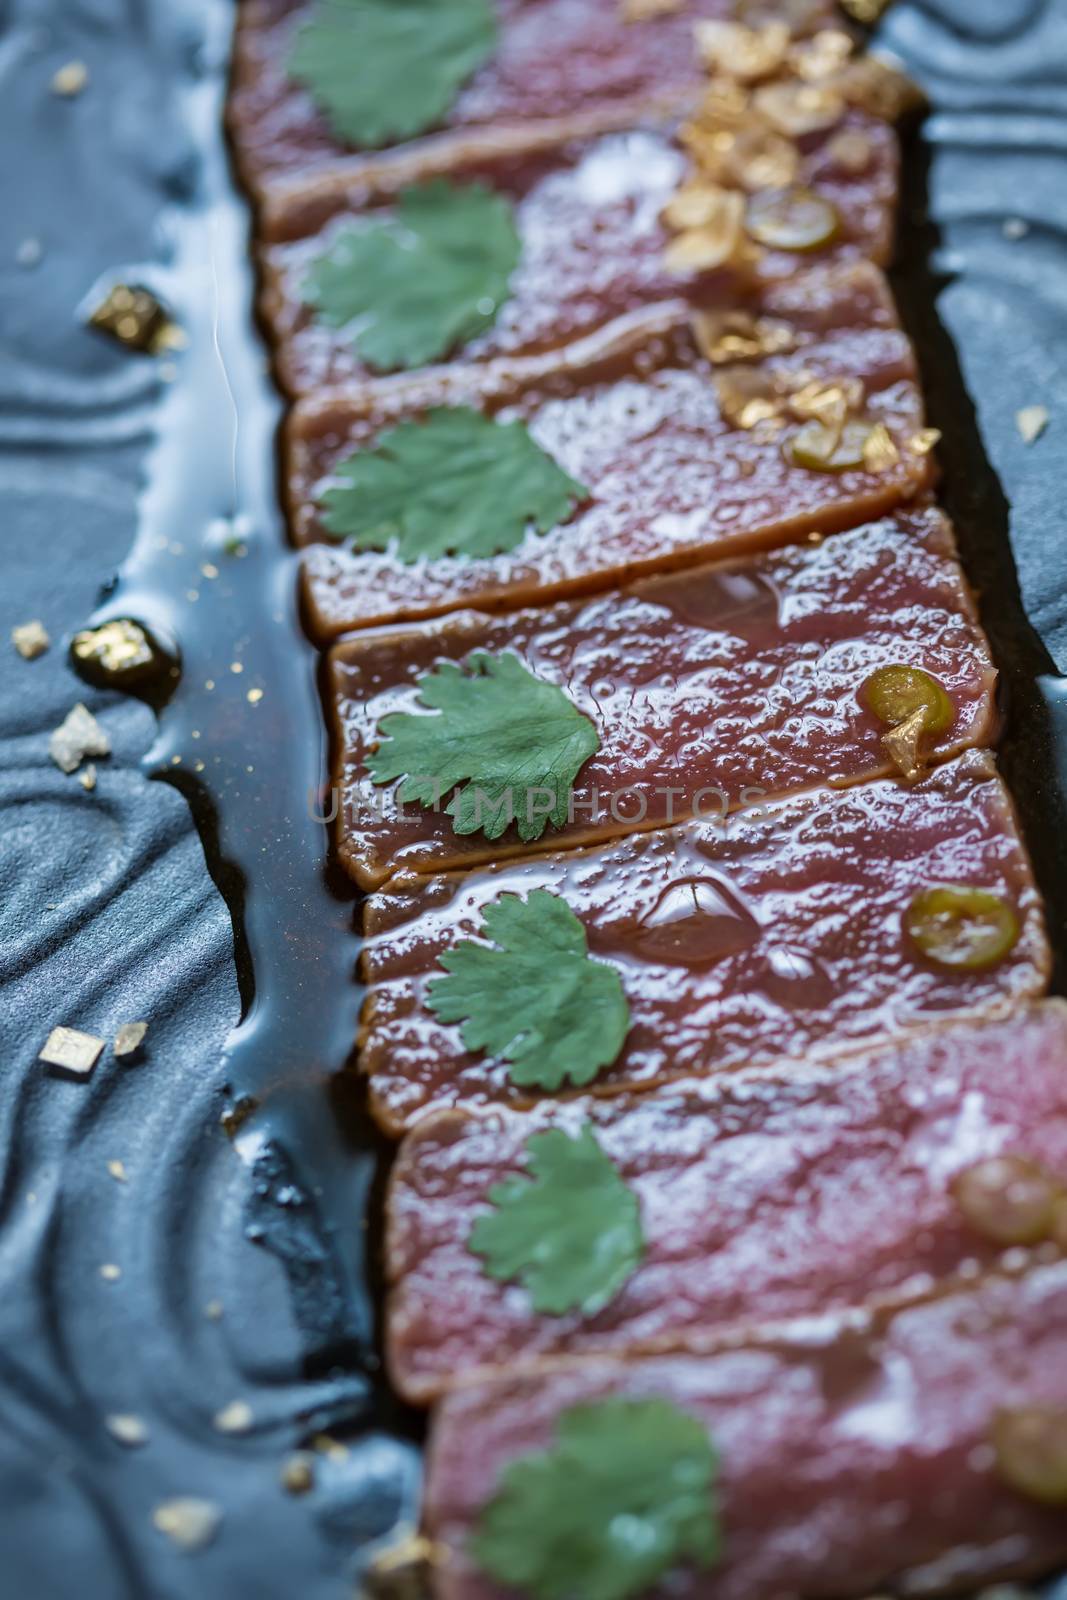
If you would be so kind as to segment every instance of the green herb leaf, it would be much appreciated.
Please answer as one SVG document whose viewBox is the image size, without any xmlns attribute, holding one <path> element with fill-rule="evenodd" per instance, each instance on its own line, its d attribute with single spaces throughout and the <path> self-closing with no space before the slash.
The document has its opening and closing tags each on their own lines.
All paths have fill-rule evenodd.
<svg viewBox="0 0 1067 1600">
<path fill-rule="evenodd" d="M 521 543 L 531 525 L 542 535 L 564 520 L 589 491 L 569 477 L 535 444 L 523 422 L 495 423 L 469 408 L 438 408 L 420 422 L 407 421 L 382 435 L 374 449 L 350 456 L 335 471 L 346 483 L 328 489 L 323 496 L 325 528 L 338 538 L 349 537 L 356 548 L 386 550 L 395 544 L 397 557 L 407 563 L 448 555 L 476 558 L 511 550 Z"/>
<path fill-rule="evenodd" d="M 447 661 L 418 680 L 420 702 L 439 714 L 434 716 L 397 712 L 383 718 L 378 728 L 384 739 L 366 762 L 373 783 L 382 784 L 403 776 L 399 800 L 436 808 L 450 791 L 461 785 L 446 808 L 458 835 L 483 832 L 488 839 L 499 838 L 514 821 L 524 842 L 541 837 L 548 822 L 559 828 L 568 820 L 570 791 L 579 770 L 600 746 L 596 729 L 561 689 L 533 676 L 511 652 L 496 657 L 480 651 L 469 658 L 469 672 Z"/>
<path fill-rule="evenodd" d="M 310 20 L 299 32 L 289 66 L 292 77 L 307 87 L 339 139 L 368 148 L 411 138 L 441 123 L 466 80 L 489 59 L 496 44 L 497 26 L 492 0 L 318 0 Z"/>
<path fill-rule="evenodd" d="M 721 1556 L 721 1537 L 713 1490 L 719 1457 L 704 1426 L 668 1401 L 612 1399 L 571 1408 L 560 1416 L 553 1448 L 515 1460 L 503 1473 L 497 1493 L 483 1511 L 470 1550 L 481 1568 L 498 1582 L 540 1600 L 631 1600 L 683 1562 L 707 1571 Z"/>
<path fill-rule="evenodd" d="M 471 1232 L 468 1248 L 486 1261 L 487 1274 L 503 1282 L 521 1280 L 537 1313 L 559 1316 L 576 1309 L 591 1317 L 608 1305 L 639 1265 L 645 1251 L 638 1202 L 588 1125 L 573 1139 L 559 1129 L 532 1136 L 525 1145 L 531 1177 L 515 1176 L 493 1187 L 488 1198 L 496 1210 L 479 1218 Z"/>
<path fill-rule="evenodd" d="M 341 229 L 328 251 L 313 263 L 303 287 L 304 298 L 328 326 L 347 329 L 364 362 L 378 370 L 418 367 L 442 358 L 492 325 L 509 291 L 509 281 L 521 254 L 511 203 L 481 183 L 459 186 L 443 178 L 403 191 L 394 216 Z"/>
<path fill-rule="evenodd" d="M 601 1067 L 614 1061 L 622 1049 L 630 1023 L 629 1009 L 617 969 L 589 957 L 585 930 L 566 902 L 545 889 L 533 890 L 526 899 L 507 893 L 485 908 L 480 934 L 499 948 L 463 941 L 439 959 L 448 976 L 429 985 L 428 1006 L 445 1023 L 463 1022 L 462 1041 L 469 1051 L 488 1051 L 509 1063 L 512 1082 L 557 1091 L 568 1079 L 578 1087 L 592 1081 Z"/>
</svg>

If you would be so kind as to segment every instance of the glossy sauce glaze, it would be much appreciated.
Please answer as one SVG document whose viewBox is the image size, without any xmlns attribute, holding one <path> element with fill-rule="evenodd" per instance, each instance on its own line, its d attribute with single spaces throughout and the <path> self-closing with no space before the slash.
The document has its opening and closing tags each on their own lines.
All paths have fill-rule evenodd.
<svg viewBox="0 0 1067 1600">
<path fill-rule="evenodd" d="M 507 295 L 490 329 L 455 351 L 455 358 L 467 362 L 527 360 L 571 342 L 588 338 L 612 319 L 674 301 L 684 292 L 689 298 L 714 295 L 722 277 L 671 273 L 663 259 L 670 236 L 659 215 L 687 172 L 686 156 L 669 133 L 648 129 L 572 141 L 548 152 L 475 160 L 448 169 L 453 184 L 486 183 L 512 201 L 522 252 Z M 335 214 L 314 231 L 262 247 L 264 321 L 274 340 L 276 365 L 283 387 L 297 395 L 376 378 L 359 357 L 355 329 L 331 329 L 305 302 L 303 288 L 311 264 L 332 250 L 347 231 L 391 220 L 397 175 L 388 173 L 337 200 Z M 804 256 L 805 267 L 817 261 L 871 260 L 884 265 L 890 250 L 899 165 L 895 132 L 867 115 L 853 111 L 829 133 L 809 140 L 798 180 L 837 206 L 841 231 L 824 249 Z M 833 158 L 833 141 L 843 133 L 861 137 L 871 151 L 863 172 L 852 175 Z M 767 250 L 758 263 L 753 281 L 769 282 L 796 274 L 797 255 L 784 250 Z M 296 234 L 299 217 L 275 225 Z M 409 183 L 423 176 L 415 170 L 406 172 Z M 324 198 L 314 211 L 328 209 Z"/>
<path fill-rule="evenodd" d="M 972 752 L 942 767 L 912 790 L 889 779 L 838 792 L 815 792 L 717 820 L 632 837 L 588 851 L 544 856 L 475 871 L 395 883 L 366 902 L 363 971 L 369 986 L 362 1024 L 360 1066 L 370 1081 L 372 1110 L 388 1132 L 399 1132 L 433 1110 L 532 1103 L 531 1094 L 511 1087 L 505 1062 L 464 1051 L 458 1028 L 434 1019 L 424 1002 L 441 953 L 478 934 L 483 907 L 502 893 L 544 888 L 562 896 L 586 927 L 591 953 L 619 967 L 632 1023 L 622 1055 L 595 1080 L 594 1093 L 606 1095 L 785 1057 L 824 1056 L 928 1023 L 985 1014 L 1043 991 L 1050 960 L 1039 901 L 1008 797 L 986 753 Z M 903 935 L 901 917 L 918 890 L 943 880 L 979 884 L 1004 896 L 1016 910 L 1022 934 L 1005 961 L 989 971 L 946 972 L 918 957 Z M 758 924 L 758 939 L 747 937 L 713 964 L 691 968 L 647 957 L 648 924 L 669 889 L 702 881 Z M 709 909 L 697 897 L 688 913 L 698 940 Z M 671 943 L 676 948 L 689 931 L 675 923 Z"/>
<path fill-rule="evenodd" d="M 506 555 L 462 561 L 448 557 L 406 565 L 393 555 L 316 542 L 304 558 L 305 599 L 311 624 L 319 638 L 390 620 L 431 615 L 466 605 L 510 607 L 601 587 L 647 573 L 732 556 L 873 520 L 921 494 L 933 478 L 930 457 L 912 446 L 924 420 L 911 348 L 893 324 L 883 280 L 873 267 L 859 267 L 820 280 L 808 317 L 815 335 L 794 351 L 761 362 L 759 382 L 788 394 L 811 382 L 839 383 L 843 375 L 864 380 L 864 417 L 885 424 L 898 447 L 899 459 L 881 471 L 863 465 L 839 472 L 811 471 L 788 460 L 782 446 L 799 427 L 779 416 L 742 428 L 724 416 L 710 367 L 682 331 L 575 372 L 560 371 L 514 388 L 490 377 L 489 410 L 502 420 L 522 419 L 537 444 L 591 494 L 567 522 L 543 536 L 532 533 Z M 368 395 L 358 407 L 299 408 L 290 421 L 290 501 L 300 542 L 324 537 L 312 503 L 354 444 L 371 441 L 388 425 L 442 403 L 471 403 L 478 381 L 461 368 L 453 379 Z M 803 331 L 798 283 L 780 301 L 795 307 Z"/>
<path fill-rule="evenodd" d="M 672 106 L 700 88 L 702 76 L 692 48 L 694 17 L 732 17 L 734 0 L 687 0 L 683 8 L 637 25 L 623 26 L 614 0 L 504 0 L 499 7 L 500 37 L 492 59 L 462 91 L 445 125 L 450 130 L 469 130 L 494 124 L 497 128 L 593 113 L 612 115 L 623 125 L 633 122 L 635 106 L 653 99 Z M 299 173 L 301 184 L 318 170 L 359 161 L 334 135 L 308 93 L 288 76 L 287 63 L 298 29 L 313 10 L 309 0 L 253 0 L 242 7 L 228 117 L 242 177 L 261 198 Z M 811 28 L 835 14 L 829 0 L 802 0 L 794 7 Z"/>
<path fill-rule="evenodd" d="M 406 1140 L 391 1177 L 387 1208 L 388 1356 L 390 1371 L 400 1390 L 422 1404 L 462 1379 L 564 1357 L 712 1351 L 756 1326 L 922 1297 L 943 1280 L 965 1280 L 995 1265 L 1008 1244 L 1039 1244 L 1052 1234 L 1051 1214 L 1013 1220 L 1004 1197 L 982 1227 L 961 1203 L 957 1185 L 962 1173 L 986 1173 L 997 1158 L 1033 1161 L 1067 1197 L 1067 1006 L 1051 1001 L 1003 1020 L 947 1026 L 831 1066 L 799 1063 L 605 1101 L 580 1099 L 530 1115 L 441 1116 L 422 1123 Z M 486 1213 L 492 1186 L 525 1170 L 525 1141 L 546 1128 L 562 1128 L 572 1137 L 588 1125 L 639 1202 L 646 1249 L 642 1263 L 605 1309 L 590 1317 L 537 1315 L 523 1286 L 493 1281 L 468 1245 L 475 1220 Z"/>
<path fill-rule="evenodd" d="M 862 700 L 867 677 L 891 662 L 908 662 L 933 675 L 952 700 L 952 721 L 925 749 L 924 759 L 945 759 L 968 745 L 989 745 L 995 733 L 994 671 L 955 558 L 951 533 L 938 513 L 925 510 L 740 563 L 699 568 L 679 577 L 647 579 L 622 593 L 492 618 L 466 612 L 420 628 L 358 636 L 331 652 L 328 675 L 337 756 L 338 846 L 341 859 L 365 889 L 397 870 L 425 872 L 530 852 L 513 825 L 501 839 L 456 835 L 449 814 L 398 802 L 398 784 L 374 788 L 365 765 L 384 716 L 419 712 L 417 680 L 444 661 L 463 665 L 475 651 L 512 652 L 538 679 L 558 685 L 596 728 L 601 748 L 582 768 L 572 792 L 572 823 L 542 833 L 538 848 L 560 847 L 686 819 L 696 797 L 716 790 L 729 808 L 822 783 L 855 782 L 894 771 L 882 742 L 885 727 Z"/>
<path fill-rule="evenodd" d="M 467 1548 L 473 1525 L 510 1461 L 548 1446 L 561 1412 L 606 1396 L 666 1398 L 707 1425 L 721 1455 L 715 1491 L 724 1533 L 723 1555 L 712 1576 L 682 1566 L 647 1591 L 649 1600 L 776 1600 L 785 1595 L 847 1596 L 887 1591 L 917 1594 L 966 1589 L 997 1576 L 1038 1574 L 1063 1556 L 1067 1542 L 1061 1509 L 1019 1496 L 1000 1476 L 992 1443 L 998 1413 L 1035 1408 L 1064 1415 L 1067 1404 L 1067 1367 L 1060 1357 L 1067 1334 L 1067 1263 L 1058 1261 L 1022 1275 L 992 1273 L 972 1286 L 941 1294 L 897 1313 L 826 1315 L 773 1338 L 755 1336 L 715 1356 L 579 1363 L 554 1374 L 507 1378 L 458 1390 L 439 1409 L 430 1444 L 426 1518 L 428 1532 L 445 1547 L 436 1590 L 443 1600 L 502 1600 L 511 1593 L 476 1571 Z"/>
</svg>

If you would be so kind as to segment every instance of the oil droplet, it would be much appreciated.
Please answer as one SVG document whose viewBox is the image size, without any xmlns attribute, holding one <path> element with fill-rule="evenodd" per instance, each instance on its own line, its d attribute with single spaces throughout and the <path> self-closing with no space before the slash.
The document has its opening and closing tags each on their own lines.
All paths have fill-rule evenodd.
<svg viewBox="0 0 1067 1600">
<path fill-rule="evenodd" d="M 795 1009 L 812 1009 L 827 1005 L 834 996 L 834 982 L 824 965 L 806 952 L 791 946 L 781 945 L 771 949 L 768 954 L 765 984 L 768 995 L 779 1004 Z"/>
<path fill-rule="evenodd" d="M 687 878 L 672 883 L 663 892 L 652 909 L 624 939 L 628 948 L 650 961 L 689 968 L 705 967 L 750 948 L 760 938 L 760 928 L 756 919 L 737 897 L 712 878 Z"/>
<path fill-rule="evenodd" d="M 707 569 L 679 577 L 673 577 L 644 585 L 641 591 L 650 601 L 665 605 L 679 618 L 700 627 L 748 638 L 754 633 L 760 634 L 777 628 L 780 614 L 780 598 L 777 588 L 768 577 L 756 570 L 726 570 Z"/>
</svg>

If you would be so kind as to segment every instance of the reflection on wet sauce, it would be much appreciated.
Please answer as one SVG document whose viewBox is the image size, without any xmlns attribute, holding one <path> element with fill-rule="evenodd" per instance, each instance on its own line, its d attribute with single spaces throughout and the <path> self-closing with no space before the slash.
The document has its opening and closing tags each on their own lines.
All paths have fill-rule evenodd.
<svg viewBox="0 0 1067 1600">
<path fill-rule="evenodd" d="M 818 959 L 797 948 L 783 945 L 769 950 L 764 985 L 769 996 L 781 1005 L 796 1009 L 816 1009 L 828 1005 L 835 993 L 834 982 L 829 972 Z"/>
<path fill-rule="evenodd" d="M 720 883 L 710 878 L 686 878 L 672 883 L 663 891 L 651 911 L 622 933 L 615 932 L 614 942 L 628 952 L 653 962 L 699 969 L 752 947 L 760 938 L 760 925 L 743 903 Z"/>
<path fill-rule="evenodd" d="M 641 585 L 637 591 L 641 596 L 669 608 L 679 618 L 694 625 L 747 638 L 776 629 L 779 625 L 780 599 L 777 588 L 767 576 L 755 569 L 722 570 L 707 568 L 691 573 Z"/>
</svg>

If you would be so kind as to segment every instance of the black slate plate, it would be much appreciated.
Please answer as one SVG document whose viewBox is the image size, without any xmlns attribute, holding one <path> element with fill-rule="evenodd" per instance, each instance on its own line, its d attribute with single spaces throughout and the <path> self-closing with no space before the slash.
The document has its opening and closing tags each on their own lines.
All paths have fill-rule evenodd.
<svg viewBox="0 0 1067 1600">
<path fill-rule="evenodd" d="M 245 211 L 230 182 L 220 128 L 231 12 L 229 0 L 0 0 L 0 662 L 0 1155 L 0 1593 L 24 1600 L 290 1600 L 350 1596 L 359 1556 L 410 1517 L 417 1492 L 419 1423 L 392 1402 L 376 1370 L 373 1259 L 364 1257 L 365 1221 L 373 1234 L 379 1156 L 354 1093 L 339 1079 L 357 1006 L 350 897 L 322 870 L 326 837 L 307 800 L 324 771 L 312 655 L 299 640 L 276 500 L 272 436 L 279 416 L 251 320 Z M 882 32 L 932 94 L 935 112 L 911 154 L 899 294 L 922 355 L 934 421 L 945 430 L 946 492 L 1005 672 L 1009 700 L 1005 757 L 1058 932 L 1067 912 L 1067 834 L 1055 769 L 1067 771 L 1059 666 L 1067 665 L 1067 450 L 1067 8 L 1062 0 L 901 0 Z M 67 668 L 62 642 L 103 600 L 104 614 L 133 610 L 181 638 L 186 671 L 158 726 L 149 705 L 84 687 Z M 148 282 L 172 299 L 191 337 L 172 373 L 83 329 L 83 308 L 115 277 Z M 105 1035 L 142 1016 L 152 1022 L 144 1061 L 124 1068 L 106 1056 L 89 1085 L 50 1076 L 34 1060 L 50 1027 L 67 1022 Z M 91 796 L 49 762 L 46 736 L 79 698 L 100 714 L 115 747 Z M 152 1525 L 152 1508 L 175 1494 L 208 1497 L 224 1513 L 217 1539 L 196 1555 L 179 1554 Z M 313 1493 L 294 1499 L 277 1482 L 286 1452 L 325 1429 L 348 1448 L 317 1454 Z M 40 615 L 55 640 L 51 654 L 28 666 L 3 649 L 11 625 Z M 144 1450 L 122 1449 L 101 1424 L 113 1412 L 137 1412 L 152 1431 Z M 72 58 L 89 65 L 88 88 L 70 102 L 50 93 L 52 73 Z M 249 1435 L 220 1435 L 213 1414 L 240 1397 L 256 1419 Z M 1022 445 L 1015 411 L 1043 402 L 1052 424 L 1037 445 Z M 260 1102 L 230 1143 L 218 1118 Z M 226 557 L 230 537 L 245 541 L 247 557 Z M 245 685 L 266 691 L 253 713 Z M 121 565 L 118 593 L 101 593 Z"/>
</svg>

